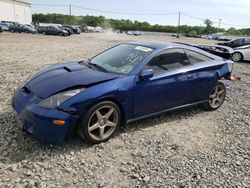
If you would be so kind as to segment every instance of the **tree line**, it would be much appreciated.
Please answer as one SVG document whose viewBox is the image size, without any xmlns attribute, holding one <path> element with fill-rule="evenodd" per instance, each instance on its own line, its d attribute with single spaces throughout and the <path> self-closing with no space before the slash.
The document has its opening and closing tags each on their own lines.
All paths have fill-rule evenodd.
<svg viewBox="0 0 250 188">
<path fill-rule="evenodd" d="M 236 29 L 232 27 L 227 30 L 220 28 L 214 27 L 212 22 L 208 19 L 205 20 L 204 23 L 205 26 L 196 26 L 180 25 L 179 27 L 175 26 L 167 25 L 162 25 L 156 24 L 152 25 L 147 22 L 132 21 L 127 19 L 109 19 L 102 16 L 89 16 L 91 15 L 83 16 L 74 16 L 52 13 L 54 14 L 32 14 L 32 18 L 34 22 L 49 23 L 67 24 L 74 25 L 87 25 L 97 27 L 95 26 L 100 26 L 104 28 L 111 28 L 122 31 L 136 30 L 145 31 L 163 32 L 172 33 L 176 33 L 178 32 L 183 34 L 196 35 L 210 34 L 214 33 L 223 32 L 228 35 L 250 35 L 250 28 L 244 29 Z"/>
</svg>

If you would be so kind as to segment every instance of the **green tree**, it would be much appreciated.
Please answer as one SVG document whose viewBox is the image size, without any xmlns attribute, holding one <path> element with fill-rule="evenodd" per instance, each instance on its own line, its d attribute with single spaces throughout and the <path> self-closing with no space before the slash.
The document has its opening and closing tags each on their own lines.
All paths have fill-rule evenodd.
<svg viewBox="0 0 250 188">
<path fill-rule="evenodd" d="M 197 35 L 197 32 L 194 30 L 193 30 L 189 32 L 189 35 Z"/>
<path fill-rule="evenodd" d="M 216 32 L 212 26 L 213 24 L 211 20 L 207 19 L 203 21 L 205 22 L 204 23 L 206 26 L 204 30 L 204 34 L 210 34 Z"/>
<path fill-rule="evenodd" d="M 89 16 L 91 15 L 83 16 L 72 16 L 60 14 L 54 14 L 33 14 L 32 17 L 34 22 L 49 23 L 67 24 L 78 25 L 101 26 L 105 28 L 109 28 L 116 29 L 123 31 L 133 30 L 148 31 L 162 32 L 175 33 L 177 32 L 177 26 L 162 25 L 156 24 L 152 25 L 147 22 L 143 22 L 127 20 L 123 19 L 117 20 L 119 19 L 108 19 L 103 16 Z M 222 27 L 218 32 L 218 28 L 214 27 L 212 21 L 208 19 L 204 20 L 205 27 L 198 26 L 194 26 L 182 25 L 179 27 L 180 33 L 186 34 L 190 34 L 190 33 L 199 35 L 202 34 L 209 34 L 219 32 L 225 32 L 225 31 Z M 226 34 L 231 35 L 250 35 L 250 28 L 241 29 L 230 28 L 226 32 Z"/>
<path fill-rule="evenodd" d="M 237 30 L 236 28 L 232 27 L 230 28 L 226 31 L 227 36 L 228 35 L 242 35 L 242 34 L 241 30 Z"/>
</svg>

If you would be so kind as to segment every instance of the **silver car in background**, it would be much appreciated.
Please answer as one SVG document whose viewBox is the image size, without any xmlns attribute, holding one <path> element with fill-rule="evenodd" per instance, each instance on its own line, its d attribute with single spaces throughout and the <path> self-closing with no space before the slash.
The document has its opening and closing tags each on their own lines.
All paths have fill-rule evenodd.
<svg viewBox="0 0 250 188">
<path fill-rule="evenodd" d="M 234 48 L 234 53 L 232 55 L 232 59 L 234 62 L 245 61 L 250 61 L 250 45 L 244 45 L 246 46 L 242 46 L 240 47 Z"/>
</svg>

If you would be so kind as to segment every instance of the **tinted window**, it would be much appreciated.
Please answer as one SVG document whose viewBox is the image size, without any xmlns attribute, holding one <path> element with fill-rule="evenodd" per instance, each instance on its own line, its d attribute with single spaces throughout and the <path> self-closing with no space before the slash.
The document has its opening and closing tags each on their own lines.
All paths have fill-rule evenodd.
<svg viewBox="0 0 250 188">
<path fill-rule="evenodd" d="M 250 38 L 245 38 L 245 43 L 248 43 L 246 44 L 250 43 Z"/>
<path fill-rule="evenodd" d="M 209 57 L 193 51 L 187 50 L 185 50 L 188 57 L 190 63 L 193 64 L 202 62 L 206 61 L 210 61 L 213 60 L 213 59 Z"/>
<path fill-rule="evenodd" d="M 245 40 L 242 38 L 238 39 L 233 40 L 233 42 L 238 44 L 243 42 Z"/>
<path fill-rule="evenodd" d="M 154 70 L 156 72 L 154 73 L 159 73 L 164 72 L 168 70 L 177 68 L 188 65 L 190 64 L 186 55 L 183 49 L 169 49 L 162 52 L 155 57 L 147 64 L 145 68 L 150 68 Z"/>
</svg>

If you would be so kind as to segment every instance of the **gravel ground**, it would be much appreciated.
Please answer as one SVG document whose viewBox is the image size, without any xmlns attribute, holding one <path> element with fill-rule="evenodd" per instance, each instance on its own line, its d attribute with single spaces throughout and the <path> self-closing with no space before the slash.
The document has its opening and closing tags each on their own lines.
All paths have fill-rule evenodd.
<svg viewBox="0 0 250 188">
<path fill-rule="evenodd" d="M 194 107 L 164 114 L 160 116 L 126 125 L 119 130 L 115 137 L 105 143 L 92 146 L 87 144 L 79 137 L 73 138 L 67 141 L 62 146 L 52 145 L 46 145 L 25 135 L 18 129 L 10 103 L 13 92 L 31 73 L 46 66 L 71 60 L 80 60 L 88 58 L 106 48 L 123 41 L 132 40 L 148 40 L 171 41 L 178 40 L 183 42 L 204 43 L 215 43 L 211 41 L 199 39 L 179 39 L 157 36 L 142 36 L 136 37 L 117 34 L 85 34 L 63 37 L 4 33 L 0 34 L 1 71 L 0 80 L 0 187 L 250 187 L 250 99 L 250 64 L 244 63 L 237 63 L 234 67 L 234 73 L 243 78 L 238 82 L 226 82 L 227 88 L 227 95 L 225 103 L 216 111 L 208 112 L 198 107 Z"/>
</svg>

